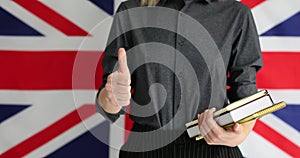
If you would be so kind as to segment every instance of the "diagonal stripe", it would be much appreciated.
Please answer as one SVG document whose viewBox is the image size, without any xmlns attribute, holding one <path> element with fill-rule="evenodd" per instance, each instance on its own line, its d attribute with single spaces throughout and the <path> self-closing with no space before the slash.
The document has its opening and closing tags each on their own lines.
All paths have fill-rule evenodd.
<svg viewBox="0 0 300 158">
<path fill-rule="evenodd" d="M 300 157 L 300 147 L 289 140 L 273 129 L 266 124 L 259 120 L 255 122 L 257 123 L 256 124 L 254 128 L 254 131 L 279 148 L 284 151 L 288 154 L 293 157 Z"/>
<path fill-rule="evenodd" d="M 265 116 L 260 119 L 260 121 L 261 121 L 269 126 L 274 130 L 281 134 L 282 136 L 288 139 L 295 144 L 300 145 L 300 132 L 298 131 L 292 126 L 280 118 L 275 115 L 274 116 L 274 113 Z"/>
<path fill-rule="evenodd" d="M 82 153 L 84 153 L 84 157 L 92 158 L 94 157 L 98 157 L 95 155 L 101 155 L 101 157 L 105 158 L 109 158 L 108 152 L 109 146 L 104 142 L 108 142 L 109 136 L 109 130 L 110 123 L 108 122 L 102 122 L 102 123 L 93 128 L 81 135 L 71 141 L 45 157 L 50 158 L 66 158 L 70 157 L 71 158 L 75 158 L 79 155 L 83 156 Z M 101 138 L 95 137 L 96 136 L 92 135 L 96 133 L 98 134 L 101 133 Z"/>
<path fill-rule="evenodd" d="M 88 33 L 76 25 L 72 23 L 72 22 L 56 12 L 50 8 L 43 4 L 37 0 L 14 0 L 14 2 L 15 2 L 34 14 L 51 25 L 65 34 L 69 36 L 86 36 L 89 34 Z"/>
<path fill-rule="evenodd" d="M 262 34 L 261 36 L 293 36 L 297 37 L 300 36 L 300 12 L 298 12 L 298 13 L 294 15 L 285 21 L 276 26 L 270 30 Z"/>
<path fill-rule="evenodd" d="M 275 26 L 283 22 L 287 19 L 299 12 L 300 10 L 299 5 L 300 7 L 300 1 L 298 0 L 289 0 L 287 4 L 287 0 L 267 0 L 259 5 L 252 9 L 252 11 L 257 28 L 258 34 L 261 34 L 271 29 Z"/>
<path fill-rule="evenodd" d="M 21 157 L 22 157 L 34 150 L 40 146 L 48 142 L 54 138 L 61 134 L 65 131 L 71 128 L 82 121 L 88 118 L 94 114 L 96 113 L 95 105 L 91 105 L 87 104 L 82 106 L 78 109 L 73 111 L 61 119 L 49 126 L 43 130 L 25 140 L 19 144 L 11 148 L 5 152 L 0 156 L 0 158 Z"/>
<path fill-rule="evenodd" d="M 300 122 L 299 124 L 300 117 L 299 112 L 300 114 L 300 106 L 299 104 L 295 105 L 297 104 L 291 105 L 293 104 L 288 104 L 284 109 L 274 112 L 273 114 L 281 119 L 287 123 L 300 132 Z"/>
<path fill-rule="evenodd" d="M 265 1 L 266 0 L 242 0 L 240 1 L 251 8 L 253 8 L 261 3 Z"/>
</svg>

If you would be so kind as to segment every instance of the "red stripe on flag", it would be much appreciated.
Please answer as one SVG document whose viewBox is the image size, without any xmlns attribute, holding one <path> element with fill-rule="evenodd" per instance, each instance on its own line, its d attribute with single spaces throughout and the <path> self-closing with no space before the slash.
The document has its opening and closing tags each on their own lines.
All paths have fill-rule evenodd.
<svg viewBox="0 0 300 158">
<path fill-rule="evenodd" d="M 300 147 L 289 140 L 273 129 L 264 123 L 259 120 L 255 122 L 257 123 L 256 124 L 254 128 L 254 131 L 279 148 L 291 156 L 299 158 L 300 156 Z"/>
<path fill-rule="evenodd" d="M 103 71 L 101 65 L 101 60 L 99 60 L 101 52 L 91 51 L 87 52 L 67 51 L 39 51 L 35 52 L 13 51 L 0 51 L 0 71 L 2 75 L 0 78 L 0 89 L 32 90 L 41 90 L 64 89 L 98 89 L 102 81 L 102 75 Z"/>
<path fill-rule="evenodd" d="M 69 36 L 87 36 L 88 34 L 87 32 L 76 25 L 69 20 L 64 17 L 45 5 L 37 0 L 15 0 L 13 1 L 25 8 L 29 11 L 33 13 L 35 15 L 51 25 L 65 34 Z"/>
<path fill-rule="evenodd" d="M 250 7 L 251 8 L 253 8 L 261 3 L 265 1 L 266 0 L 241 0 L 242 3 Z"/>
<path fill-rule="evenodd" d="M 98 89 L 102 81 L 102 76 L 103 72 L 100 58 L 101 52 L 96 52 L 56 51 L 24 52 L 18 51 L 0 51 L 0 72 L 3 74 L 0 78 L 0 89 L 41 90 L 66 89 Z M 259 72 L 257 76 L 257 84 L 259 88 L 276 89 L 300 89 L 300 53 L 280 52 L 273 53 L 269 52 L 267 53 L 263 53 L 264 66 Z"/>
<path fill-rule="evenodd" d="M 58 136 L 67 130 L 71 128 L 80 123 L 81 123 L 81 121 L 86 119 L 96 113 L 96 110 L 95 105 L 83 105 L 78 109 L 73 111 L 59 120 L 54 123 L 41 131 L 8 150 L 1 155 L 0 158 L 5 158 L 22 157 L 26 155 L 41 146 L 45 144 L 54 138 Z"/>
<path fill-rule="evenodd" d="M 125 131 L 124 142 L 125 142 L 127 141 L 131 130 L 133 125 L 133 122 L 130 118 L 130 114 L 129 116 L 130 110 L 130 106 L 127 106 L 126 108 L 126 112 L 127 112 L 125 116 Z"/>
<path fill-rule="evenodd" d="M 300 89 L 300 63 L 299 65 L 300 57 L 300 51 L 299 53 L 283 52 L 272 52 L 274 53 L 269 52 L 265 52 L 264 54 L 263 52 L 263 59 L 264 65 L 261 71 L 260 70 L 257 76 L 257 85 L 259 88 L 278 89 Z"/>
</svg>

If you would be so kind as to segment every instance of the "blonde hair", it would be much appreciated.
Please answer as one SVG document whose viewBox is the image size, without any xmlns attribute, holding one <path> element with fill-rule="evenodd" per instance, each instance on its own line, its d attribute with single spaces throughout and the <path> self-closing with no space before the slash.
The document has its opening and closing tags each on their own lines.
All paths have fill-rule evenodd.
<svg viewBox="0 0 300 158">
<path fill-rule="evenodd" d="M 146 6 L 153 6 L 157 5 L 157 3 L 161 0 L 141 0 L 141 5 Z"/>
</svg>

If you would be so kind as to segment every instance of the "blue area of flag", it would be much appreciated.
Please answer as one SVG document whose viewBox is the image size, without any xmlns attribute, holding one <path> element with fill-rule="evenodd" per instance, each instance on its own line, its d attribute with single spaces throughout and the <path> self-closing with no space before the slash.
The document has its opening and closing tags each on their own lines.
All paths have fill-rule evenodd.
<svg viewBox="0 0 300 158">
<path fill-rule="evenodd" d="M 0 123 L 12 116 L 22 111 L 30 106 L 31 105 L 20 105 L 4 104 L 0 104 Z"/>
<path fill-rule="evenodd" d="M 83 158 L 83 157 L 90 158 L 108 158 L 109 154 L 109 148 L 104 142 L 108 142 L 109 136 L 109 123 L 107 122 L 103 122 L 95 127 L 95 128 L 91 129 L 91 132 L 87 132 L 68 143 L 54 152 L 47 156 L 49 158 Z M 98 139 L 92 134 L 97 134 Z M 104 141 L 102 142 L 100 140 Z"/>
<path fill-rule="evenodd" d="M 34 29 L 17 18 L 2 8 L 0 6 L 0 18 L 2 21 L 0 24 L 0 35 L 21 36 L 43 36 L 43 35 Z"/>
<path fill-rule="evenodd" d="M 114 0 L 90 0 L 91 2 L 105 11 L 109 14 L 112 15 L 114 14 Z"/>
<path fill-rule="evenodd" d="M 300 12 L 298 12 L 298 13 L 291 17 L 285 21 L 276 26 L 270 30 L 262 34 L 262 36 L 300 36 Z"/>
<path fill-rule="evenodd" d="M 300 105 L 287 105 L 285 108 L 280 110 L 273 113 L 275 115 L 290 125 L 294 128 L 298 130 L 300 133 L 300 121 L 299 123 L 300 117 Z"/>
</svg>

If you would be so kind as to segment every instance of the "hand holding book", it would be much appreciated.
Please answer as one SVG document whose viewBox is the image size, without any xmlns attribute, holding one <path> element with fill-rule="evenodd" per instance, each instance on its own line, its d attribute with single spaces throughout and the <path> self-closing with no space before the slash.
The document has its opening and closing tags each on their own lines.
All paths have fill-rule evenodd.
<svg viewBox="0 0 300 158">
<path fill-rule="evenodd" d="M 285 102 L 281 102 L 276 104 L 273 103 L 272 99 L 266 90 L 264 90 L 245 98 L 228 105 L 224 108 L 217 111 L 213 113 L 215 121 L 221 126 L 225 128 L 228 128 L 234 125 L 235 122 L 242 124 L 251 120 L 257 119 L 265 115 L 278 110 L 285 107 L 286 106 Z M 200 133 L 198 125 L 198 119 L 193 121 L 186 124 L 187 130 L 188 133 L 190 137 L 194 137 L 197 136 L 196 139 L 197 140 L 204 138 L 200 135 Z"/>
</svg>

